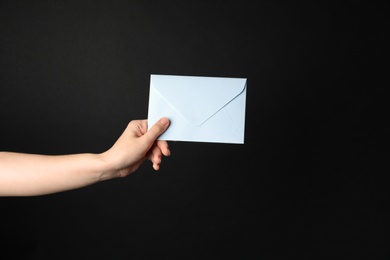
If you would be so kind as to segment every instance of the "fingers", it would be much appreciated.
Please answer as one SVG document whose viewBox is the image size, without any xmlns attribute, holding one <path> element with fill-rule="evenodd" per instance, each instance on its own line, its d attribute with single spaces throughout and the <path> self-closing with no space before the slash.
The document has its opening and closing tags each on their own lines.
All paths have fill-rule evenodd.
<svg viewBox="0 0 390 260">
<path fill-rule="evenodd" d="M 168 142 L 159 140 L 156 141 L 156 146 L 157 146 L 164 156 L 170 156 L 170 152 L 168 144 Z"/>
<path fill-rule="evenodd" d="M 163 117 L 152 126 L 142 137 L 143 139 L 147 140 L 148 143 L 152 143 L 168 128 L 169 124 L 170 123 L 168 118 L 164 117 Z M 166 149 L 163 151 L 166 152 Z"/>
<path fill-rule="evenodd" d="M 167 141 L 156 140 L 169 126 L 170 122 L 168 118 L 164 117 L 158 121 L 147 131 L 143 134 L 141 138 L 146 146 L 146 147 L 150 147 L 147 155 L 147 159 L 148 159 L 152 162 L 154 170 L 159 171 L 162 158 L 162 155 L 169 156 L 170 152 Z M 147 130 L 147 122 L 146 120 L 141 123 L 146 123 L 145 127 Z"/>
<path fill-rule="evenodd" d="M 171 155 L 170 154 L 170 150 L 168 149 L 168 145 L 166 141 L 157 141 L 152 147 L 147 155 L 147 159 L 148 159 L 152 162 L 154 170 L 159 170 L 162 159 L 162 155 L 167 156 Z"/>
<path fill-rule="evenodd" d="M 152 163 L 155 170 L 159 170 L 161 162 L 162 153 L 159 147 L 157 146 L 153 146 L 150 151 L 147 157 Z"/>
</svg>

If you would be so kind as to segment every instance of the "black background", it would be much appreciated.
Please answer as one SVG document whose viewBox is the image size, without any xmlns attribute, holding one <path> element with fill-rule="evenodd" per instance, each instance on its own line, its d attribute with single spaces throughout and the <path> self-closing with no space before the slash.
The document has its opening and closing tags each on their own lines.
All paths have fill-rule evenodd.
<svg viewBox="0 0 390 260">
<path fill-rule="evenodd" d="M 218 1 L 0 1 L 0 150 L 46 154 L 99 153 L 109 148 L 132 119 L 142 119 L 147 117 L 150 74 L 247 77 L 245 145 L 180 142 L 170 142 L 172 156 L 164 159 L 161 170 L 155 173 L 148 162 L 127 178 L 112 180 L 76 190 L 38 197 L 0 198 L 1 226 L 1 254 L 26 259 L 224 259 L 233 256 L 237 259 L 358 259 L 382 259 L 389 254 L 386 210 L 389 204 L 386 163 L 389 143 L 385 102 L 384 88 L 389 86 L 387 62 L 384 53 L 388 48 L 388 6 L 348 1 Z"/>
</svg>

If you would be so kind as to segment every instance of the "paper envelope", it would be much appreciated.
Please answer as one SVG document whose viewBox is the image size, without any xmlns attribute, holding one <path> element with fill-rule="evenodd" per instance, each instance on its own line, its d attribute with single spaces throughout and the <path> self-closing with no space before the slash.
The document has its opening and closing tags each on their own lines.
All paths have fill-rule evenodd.
<svg viewBox="0 0 390 260">
<path fill-rule="evenodd" d="M 245 117 L 247 78 L 241 78 L 215 77 L 191 76 L 165 75 L 154 75 L 152 74 L 150 78 L 150 85 L 148 115 L 148 124 L 149 128 L 162 117 L 166 117 L 170 119 L 170 127 L 157 139 L 161 140 L 184 141 L 226 143 L 244 144 Z"/>
</svg>

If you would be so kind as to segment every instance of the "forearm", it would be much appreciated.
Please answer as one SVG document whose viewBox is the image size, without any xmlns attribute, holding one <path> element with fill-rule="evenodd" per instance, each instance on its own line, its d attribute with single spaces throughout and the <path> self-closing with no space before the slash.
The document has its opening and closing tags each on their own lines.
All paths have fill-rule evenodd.
<svg viewBox="0 0 390 260">
<path fill-rule="evenodd" d="M 103 159 L 101 155 L 95 154 L 78 154 L 53 156 L 17 153 L 0 152 L 0 196 L 28 196 L 48 194 L 83 187 L 97 182 L 103 179 L 109 179 L 112 174 L 112 170 L 109 166 Z"/>
</svg>

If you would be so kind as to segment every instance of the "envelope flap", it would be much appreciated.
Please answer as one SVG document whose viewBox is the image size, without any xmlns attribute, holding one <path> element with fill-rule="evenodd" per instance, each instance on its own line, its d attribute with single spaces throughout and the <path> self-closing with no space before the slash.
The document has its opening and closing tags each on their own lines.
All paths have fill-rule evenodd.
<svg viewBox="0 0 390 260">
<path fill-rule="evenodd" d="M 246 86 L 246 78 L 240 78 L 209 77 L 193 76 L 181 76 L 159 75 L 151 75 L 151 85 L 163 99 L 183 117 L 190 123 L 200 125 L 206 121 L 241 93 Z"/>
</svg>

